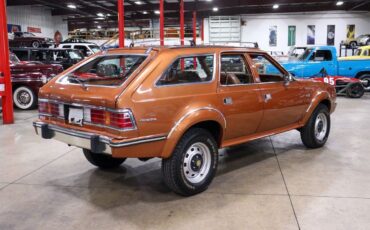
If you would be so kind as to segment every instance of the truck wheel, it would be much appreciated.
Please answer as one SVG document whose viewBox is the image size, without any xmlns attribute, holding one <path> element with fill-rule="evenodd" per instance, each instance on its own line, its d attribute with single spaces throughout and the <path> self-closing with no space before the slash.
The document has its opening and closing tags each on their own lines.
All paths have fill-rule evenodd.
<svg viewBox="0 0 370 230">
<path fill-rule="evenodd" d="M 33 41 L 32 43 L 32 47 L 35 48 L 39 48 L 40 46 L 40 42 L 38 41 Z"/>
<path fill-rule="evenodd" d="M 218 161 L 218 147 L 212 135 L 206 130 L 199 128 L 192 128 L 184 134 L 177 145 L 171 157 L 167 159 L 162 159 L 162 172 L 165 184 L 176 193 L 185 196 L 190 196 L 205 191 L 214 178 L 217 169 Z"/>
<path fill-rule="evenodd" d="M 359 77 L 360 80 L 367 80 L 367 84 L 365 85 L 364 86 L 365 91 L 368 92 L 370 91 L 370 74 L 365 74 Z"/>
<path fill-rule="evenodd" d="M 360 98 L 364 95 L 365 91 L 363 85 L 360 83 L 354 83 L 350 85 L 349 85 L 346 92 L 347 96 L 351 98 Z"/>
<path fill-rule="evenodd" d="M 318 148 L 323 146 L 326 142 L 328 138 L 330 131 L 330 114 L 328 109 L 327 106 L 323 105 L 324 104 L 319 104 L 311 116 L 307 123 L 301 130 L 301 138 L 304 145 L 308 148 Z"/>
<path fill-rule="evenodd" d="M 107 169 L 119 167 L 126 159 L 127 158 L 114 158 L 111 156 L 107 154 L 101 153 L 94 153 L 87 149 L 83 149 L 83 152 L 87 160 L 93 165 L 103 169 Z"/>
<path fill-rule="evenodd" d="M 37 102 L 35 93 L 28 87 L 24 86 L 23 86 L 16 88 L 13 93 L 13 100 L 16 107 L 23 110 L 27 110 L 35 108 Z"/>
</svg>

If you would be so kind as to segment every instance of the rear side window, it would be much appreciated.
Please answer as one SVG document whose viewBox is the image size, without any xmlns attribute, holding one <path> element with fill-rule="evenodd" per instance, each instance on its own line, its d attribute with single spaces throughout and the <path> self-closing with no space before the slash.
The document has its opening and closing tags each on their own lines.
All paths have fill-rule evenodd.
<svg viewBox="0 0 370 230">
<path fill-rule="evenodd" d="M 202 55 L 200 56 L 191 56 L 178 58 L 164 73 L 158 81 L 156 85 L 158 86 L 173 85 L 193 83 L 197 83 L 208 82 L 212 81 L 213 77 L 214 69 L 214 55 Z"/>
<path fill-rule="evenodd" d="M 27 50 L 23 51 L 24 50 L 19 50 L 17 51 L 13 51 L 21 61 L 29 61 L 28 58 L 29 60 L 28 56 L 28 52 Z"/>
<path fill-rule="evenodd" d="M 247 64 L 243 54 L 224 54 L 222 55 L 221 56 L 221 74 L 220 81 L 221 85 L 232 85 L 249 84 L 253 82 L 253 78 L 251 72 L 250 72 Z"/>
<path fill-rule="evenodd" d="M 59 83 L 64 83 L 83 84 L 103 86 L 118 86 L 124 83 L 132 74 L 145 60 L 147 56 L 141 55 L 112 55 L 110 56 L 106 56 L 98 57 L 92 60 L 59 80 Z"/>
<path fill-rule="evenodd" d="M 310 59 L 310 60 L 315 61 L 332 61 L 332 55 L 331 51 L 327 50 L 317 50 L 317 51 L 313 53 Z"/>
<path fill-rule="evenodd" d="M 83 54 L 85 56 L 89 56 L 88 53 L 88 48 L 85 46 L 77 46 L 77 45 L 73 48 L 80 50 Z"/>
</svg>

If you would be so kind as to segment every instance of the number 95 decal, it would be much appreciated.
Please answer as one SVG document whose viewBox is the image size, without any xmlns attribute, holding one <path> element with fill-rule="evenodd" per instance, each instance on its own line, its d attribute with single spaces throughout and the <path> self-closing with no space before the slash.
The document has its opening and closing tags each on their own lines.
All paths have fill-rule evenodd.
<svg viewBox="0 0 370 230">
<path fill-rule="evenodd" d="M 324 82 L 334 86 L 335 84 L 334 78 L 332 77 L 325 77 L 324 80 Z"/>
</svg>

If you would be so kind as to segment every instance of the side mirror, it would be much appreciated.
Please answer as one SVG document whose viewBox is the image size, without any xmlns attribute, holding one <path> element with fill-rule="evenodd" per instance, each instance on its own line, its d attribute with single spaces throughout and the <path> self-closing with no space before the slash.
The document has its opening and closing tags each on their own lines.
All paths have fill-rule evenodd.
<svg viewBox="0 0 370 230">
<path fill-rule="evenodd" d="M 288 86 L 293 79 L 293 77 L 289 72 L 287 75 L 286 73 L 283 77 L 284 81 L 284 85 L 287 86 Z"/>
</svg>

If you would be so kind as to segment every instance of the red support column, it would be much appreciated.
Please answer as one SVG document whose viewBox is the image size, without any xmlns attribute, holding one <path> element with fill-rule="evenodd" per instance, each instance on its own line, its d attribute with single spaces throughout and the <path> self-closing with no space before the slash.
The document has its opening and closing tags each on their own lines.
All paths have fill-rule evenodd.
<svg viewBox="0 0 370 230">
<path fill-rule="evenodd" d="M 204 20 L 202 17 L 201 22 L 201 26 L 200 31 L 201 29 L 200 33 L 202 44 L 204 41 Z"/>
<path fill-rule="evenodd" d="M 193 11 L 193 37 L 194 45 L 196 45 L 197 33 L 197 26 L 196 11 Z M 197 58 L 194 57 L 193 64 L 195 70 L 197 67 Z"/>
<path fill-rule="evenodd" d="M 124 16 L 124 0 L 118 0 L 118 17 L 119 41 L 119 47 L 122 48 L 125 46 L 125 39 Z"/>
<path fill-rule="evenodd" d="M 160 45 L 163 46 L 164 46 L 164 0 L 160 0 Z"/>
<path fill-rule="evenodd" d="M 7 28 L 6 7 L 5 0 L 0 0 L 0 97 L 2 97 L 3 123 L 6 124 L 10 124 L 14 123 L 13 105 L 12 94 L 12 87 L 10 71 L 9 55 L 8 34 Z"/>
<path fill-rule="evenodd" d="M 194 44 L 196 44 L 197 34 L 197 20 L 196 11 L 193 11 L 193 38 Z"/>
<path fill-rule="evenodd" d="M 182 47 L 184 44 L 184 0 L 180 0 L 180 43 Z"/>
</svg>

